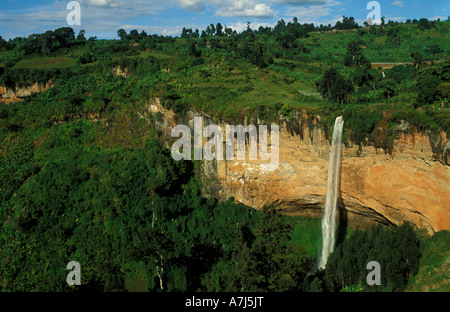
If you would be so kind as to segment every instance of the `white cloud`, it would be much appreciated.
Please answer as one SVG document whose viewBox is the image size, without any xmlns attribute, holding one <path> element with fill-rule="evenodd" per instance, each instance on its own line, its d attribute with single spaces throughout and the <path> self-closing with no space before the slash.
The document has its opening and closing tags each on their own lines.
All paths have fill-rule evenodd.
<svg viewBox="0 0 450 312">
<path fill-rule="evenodd" d="M 278 4 L 285 4 L 297 6 L 310 5 L 326 4 L 327 0 L 271 0 L 271 3 Z"/>
<path fill-rule="evenodd" d="M 389 20 L 392 21 L 405 21 L 408 19 L 405 17 L 387 17 L 386 20 L 389 21 Z"/>
<path fill-rule="evenodd" d="M 81 0 L 83 1 L 78 1 L 82 4 L 84 4 L 99 7 L 118 7 L 123 5 L 126 3 L 122 0 Z"/>
<path fill-rule="evenodd" d="M 81 6 L 81 26 L 72 26 L 76 32 L 84 28 L 89 35 L 94 34 L 103 38 L 116 38 L 116 32 L 120 27 L 124 20 L 149 16 L 155 16 L 165 7 L 161 5 L 156 5 L 157 1 L 141 0 L 120 1 L 118 0 L 80 0 Z M 0 29 L 6 29 L 9 33 L 14 32 L 10 37 L 21 36 L 27 36 L 34 32 L 39 33 L 49 29 L 54 29 L 67 26 L 66 18 L 69 11 L 66 8 L 67 2 L 61 1 L 55 1 L 52 6 L 44 6 L 28 11 L 19 11 L 7 12 L 10 14 L 0 14 Z"/>
<path fill-rule="evenodd" d="M 265 18 L 270 18 L 275 16 L 275 12 L 271 7 L 264 3 L 257 3 L 252 0 L 233 0 L 229 1 L 212 1 L 213 3 L 220 4 L 215 14 L 219 16 L 232 17 L 242 17 Z"/>
<path fill-rule="evenodd" d="M 205 7 L 205 4 L 206 0 L 179 0 L 179 5 L 183 8 L 190 11 L 196 12 L 200 12 L 204 11 Z"/>
<path fill-rule="evenodd" d="M 184 26 L 177 25 L 165 26 L 156 26 L 130 25 L 120 25 L 119 28 L 122 28 L 128 32 L 135 29 L 139 32 L 145 31 L 146 33 L 153 34 L 160 34 L 166 36 L 175 36 L 180 35 L 181 31 Z"/>
<path fill-rule="evenodd" d="M 328 0 L 325 4 L 319 5 L 315 5 L 296 7 L 289 7 L 284 15 L 292 17 L 297 17 L 300 23 L 313 23 L 316 25 L 324 24 L 319 20 L 324 17 L 328 17 L 332 18 L 326 24 L 330 23 L 333 25 L 338 20 L 342 19 L 342 14 L 335 14 L 339 11 L 336 7 L 343 3 L 335 0 Z"/>
<path fill-rule="evenodd" d="M 234 30 L 236 30 L 238 33 L 243 31 L 247 29 L 247 23 L 241 22 L 237 22 L 226 26 Z M 275 27 L 277 23 L 276 22 L 270 23 L 265 23 L 255 22 L 250 24 L 251 29 L 255 30 L 259 29 L 260 26 L 267 27 L 271 27 L 271 28 Z"/>
<path fill-rule="evenodd" d="M 399 7 L 403 7 L 404 5 L 405 4 L 401 1 L 396 1 L 391 4 Z"/>
<path fill-rule="evenodd" d="M 448 18 L 448 16 L 432 16 L 434 17 L 430 17 L 429 20 L 434 21 L 435 21 L 439 19 L 442 21 L 446 21 Z"/>
</svg>

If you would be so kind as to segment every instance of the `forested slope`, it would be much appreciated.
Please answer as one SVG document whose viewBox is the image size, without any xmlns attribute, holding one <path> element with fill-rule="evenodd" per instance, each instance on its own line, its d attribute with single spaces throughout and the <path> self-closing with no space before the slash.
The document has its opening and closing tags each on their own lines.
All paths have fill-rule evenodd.
<svg viewBox="0 0 450 312">
<path fill-rule="evenodd" d="M 316 220 L 282 216 L 269 207 L 259 211 L 230 200 L 223 203 L 200 196 L 201 182 L 198 162 L 175 162 L 164 145 L 167 141 L 155 127 L 162 114 L 148 114 L 145 107 L 155 97 L 160 98 L 163 106 L 175 112 L 177 120 L 182 120 L 188 110 L 198 110 L 230 123 L 243 123 L 245 118 L 255 117 L 268 122 L 307 111 L 322 116 L 321 123 L 331 125 L 336 115 L 343 115 L 346 122 L 345 136 L 360 143 L 372 140 L 373 129 L 384 120 L 388 130 L 402 119 L 423 129 L 449 131 L 449 22 L 414 21 L 407 24 L 392 23 L 366 29 L 357 26 L 351 18 L 328 27 L 281 21 L 275 28 L 248 29 L 240 34 L 229 30 L 202 33 L 185 29 L 180 39 L 118 30 L 119 40 L 86 39 L 82 33 L 75 35 L 70 27 L 6 41 L 0 38 L 0 84 L 5 91 L 52 80 L 54 87 L 0 106 L 0 290 L 5 291 L 145 290 L 156 291 L 336 291 L 364 283 L 366 270 L 363 264 L 371 254 L 370 246 L 381 252 L 387 264 L 382 287 L 365 290 L 404 290 L 409 278 L 419 273 L 416 280 L 423 281 L 423 269 L 431 264 L 419 256 L 432 251 L 429 238 L 423 238 L 406 225 L 394 230 L 376 229 L 367 233 L 349 233 L 332 258 L 330 268 L 314 277 L 306 279 L 320 248 L 320 229 Z M 80 288 L 68 287 L 66 264 L 77 260 L 82 266 L 82 284 Z M 401 62 L 414 63 L 385 70 L 371 67 L 372 62 Z M 384 147 L 388 152 L 393 133 L 387 131 Z M 402 264 L 404 250 L 408 251 L 408 265 Z M 358 253 L 354 252 L 354 244 L 366 246 Z M 359 260 L 342 263 L 353 256 Z M 448 258 L 448 251 L 440 255 Z"/>
</svg>

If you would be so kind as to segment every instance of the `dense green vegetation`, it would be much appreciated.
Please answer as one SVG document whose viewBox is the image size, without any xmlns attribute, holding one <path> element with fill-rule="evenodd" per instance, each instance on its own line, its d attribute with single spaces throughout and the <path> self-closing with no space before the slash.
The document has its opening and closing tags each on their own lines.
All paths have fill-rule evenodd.
<svg viewBox="0 0 450 312">
<path fill-rule="evenodd" d="M 410 225 L 406 224 L 393 229 L 385 229 L 380 226 L 376 227 L 369 231 L 362 231 L 358 230 L 354 232 L 341 244 L 336 248 L 334 252 L 330 255 L 324 275 L 324 282 L 321 287 L 334 291 L 345 291 L 350 287 L 354 285 L 358 285 L 365 290 L 372 291 L 399 291 L 403 290 L 410 276 L 417 274 L 419 265 L 420 253 L 420 242 Z M 381 275 L 381 286 L 376 285 L 368 286 L 366 282 L 366 278 L 369 272 L 366 267 L 368 263 L 374 260 L 380 263 Z"/>
<path fill-rule="evenodd" d="M 7 104 L 0 103 L 0 291 L 148 290 L 153 291 L 348 291 L 356 290 L 379 291 L 417 290 L 424 281 L 440 290 L 449 290 L 443 281 L 429 280 L 428 273 L 433 269 L 448 275 L 448 232 L 440 232 L 431 238 L 415 232 L 407 225 L 396 228 L 349 232 L 331 256 L 329 268 L 314 275 L 308 275 L 321 249 L 321 220 L 283 216 L 270 207 L 257 211 L 231 200 L 223 203 L 201 197 L 202 186 L 198 162 L 175 162 L 163 144 L 168 142 L 154 126 L 163 120 L 162 114 L 151 114 L 146 107 L 153 97 L 159 97 L 163 106 L 174 111 L 181 121 L 189 110 L 198 110 L 231 123 L 241 123 L 254 117 L 269 122 L 284 116 L 292 119 L 304 110 L 311 116 L 320 114 L 322 123 L 330 128 L 336 116 L 344 115 L 346 138 L 360 144 L 370 142 L 388 151 L 394 135 L 393 126 L 404 120 L 421 129 L 450 131 L 449 94 L 449 21 L 431 22 L 424 20 L 361 28 L 350 17 L 332 26 L 300 24 L 296 18 L 289 22 L 281 21 L 273 28 L 247 29 L 241 33 L 213 24 L 203 31 L 184 29 L 180 39 L 119 30 L 117 40 L 86 39 L 84 30 L 77 35 L 69 27 L 5 41 L 0 36 L 0 85 L 11 88 L 52 81 L 50 90 Z M 375 255 L 382 265 L 383 287 L 365 287 L 366 265 Z M 71 260 L 82 262 L 82 287 L 67 287 L 65 266 Z M 376 64 L 385 62 L 411 62 L 384 70 Z M 375 130 L 381 126 L 385 129 L 382 135 Z"/>
</svg>

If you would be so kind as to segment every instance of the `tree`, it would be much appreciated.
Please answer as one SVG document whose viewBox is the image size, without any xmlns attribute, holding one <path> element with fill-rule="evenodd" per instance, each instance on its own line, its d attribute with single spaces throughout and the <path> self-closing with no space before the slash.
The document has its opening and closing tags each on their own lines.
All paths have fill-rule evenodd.
<svg viewBox="0 0 450 312">
<path fill-rule="evenodd" d="M 269 63 L 274 60 L 272 60 L 264 56 L 264 52 L 263 45 L 259 43 L 250 45 L 247 41 L 244 41 L 244 42 L 239 50 L 239 53 L 242 58 L 246 58 L 248 60 L 253 64 L 261 68 L 263 68 L 267 67 Z"/>
<path fill-rule="evenodd" d="M 71 41 L 75 40 L 75 35 L 74 30 L 70 27 L 62 27 L 55 30 L 54 33 L 55 40 L 58 42 L 61 47 L 68 47 Z"/>
<path fill-rule="evenodd" d="M 425 30 L 432 29 L 430 28 L 434 27 L 434 22 L 430 22 L 429 20 L 425 18 L 421 18 L 418 23 L 418 28 L 423 31 Z"/>
<path fill-rule="evenodd" d="M 52 52 L 52 48 L 53 42 L 55 38 L 53 31 L 49 30 L 51 31 L 47 31 L 43 34 L 39 36 L 39 40 L 40 52 L 44 55 L 48 55 Z"/>
<path fill-rule="evenodd" d="M 212 31 L 211 26 L 207 26 L 206 30 L 206 34 L 207 36 L 211 36 L 213 32 Z"/>
<path fill-rule="evenodd" d="M 295 42 L 296 38 L 294 33 L 287 31 L 280 33 L 275 38 L 278 44 L 284 49 L 289 49 L 296 48 L 297 46 Z"/>
<path fill-rule="evenodd" d="M 217 23 L 216 28 L 216 36 L 220 37 L 223 36 L 223 31 L 222 33 L 223 27 L 220 23 Z"/>
<path fill-rule="evenodd" d="M 288 223 L 284 222 L 280 213 L 275 211 L 274 206 L 266 207 L 263 210 L 258 222 L 255 226 L 254 232 L 258 238 L 252 245 L 251 252 L 256 261 L 256 267 L 259 287 L 273 291 L 291 291 L 298 290 L 298 286 L 305 276 L 305 260 L 303 251 L 289 244 L 292 232 L 292 228 Z"/>
<path fill-rule="evenodd" d="M 189 37 L 187 31 L 187 30 L 184 26 L 181 33 L 181 38 L 185 39 Z"/>
<path fill-rule="evenodd" d="M 331 68 L 326 71 L 316 84 L 316 86 L 320 94 L 326 99 L 331 102 L 332 101 L 342 103 L 347 100 L 349 95 L 354 91 L 354 87 L 351 80 L 344 78 L 335 68 Z"/>
<path fill-rule="evenodd" d="M 131 30 L 129 36 L 130 40 L 131 40 L 136 42 L 140 40 L 140 37 L 138 31 L 136 29 L 132 29 L 134 30 Z"/>
<path fill-rule="evenodd" d="M 225 35 L 228 37 L 232 35 L 233 33 L 233 32 L 232 28 L 230 28 L 226 26 L 225 25 L 225 29 L 224 32 L 225 30 Z"/>
<path fill-rule="evenodd" d="M 396 65 L 391 69 L 385 71 L 387 79 L 388 78 L 389 78 L 393 79 L 396 83 L 400 83 L 405 82 L 412 79 L 413 75 L 413 67 L 411 66 Z"/>
<path fill-rule="evenodd" d="M 77 40 L 84 41 L 86 41 L 85 35 L 85 31 L 83 28 L 81 31 L 80 29 L 78 36 L 77 35 Z"/>
<path fill-rule="evenodd" d="M 117 34 L 121 41 L 125 41 L 128 40 L 128 36 L 126 31 L 123 29 L 119 29 L 117 32 Z"/>
<path fill-rule="evenodd" d="M 0 36 L 0 51 L 2 51 L 8 49 L 8 42 L 5 40 Z"/>
<path fill-rule="evenodd" d="M 342 22 L 338 20 L 336 23 L 334 28 L 338 30 L 346 30 L 359 28 L 358 24 L 355 21 L 354 17 L 347 17 L 343 16 L 342 18 Z"/>
<path fill-rule="evenodd" d="M 443 51 L 439 45 L 431 45 L 429 46 L 425 49 L 425 51 L 426 53 L 431 54 L 439 54 L 443 52 Z"/>
<path fill-rule="evenodd" d="M 329 290 L 334 291 L 345 289 L 355 285 L 359 284 L 367 290 L 401 291 L 407 283 L 408 278 L 417 273 L 420 256 L 420 244 L 410 224 L 405 224 L 391 229 L 378 226 L 368 231 L 357 230 L 353 233 L 341 244 L 340 244 L 330 256 L 325 271 L 325 281 Z M 366 286 L 365 279 L 367 275 L 366 265 L 375 259 L 381 266 L 381 286 Z"/>
<path fill-rule="evenodd" d="M 193 57 L 198 58 L 196 57 L 200 57 L 201 53 L 201 52 L 197 50 L 197 44 L 191 39 L 190 38 L 188 45 L 188 54 Z"/>
<path fill-rule="evenodd" d="M 396 82 L 393 79 L 387 78 L 382 80 L 378 83 L 378 91 L 382 91 L 381 92 L 384 98 L 388 98 L 388 99 L 395 95 Z"/>
<path fill-rule="evenodd" d="M 422 63 L 423 62 L 423 58 L 422 54 L 421 54 L 417 52 L 413 52 L 412 54 L 411 52 L 411 57 L 413 58 L 414 62 L 414 66 L 418 69 Z"/>
<path fill-rule="evenodd" d="M 417 98 L 417 103 L 420 105 L 429 104 L 433 103 L 436 98 L 436 89 L 439 85 L 441 81 L 439 78 L 438 72 L 433 68 L 424 68 L 418 72 L 417 77 L 417 87 L 418 91 Z"/>
<path fill-rule="evenodd" d="M 353 83 L 359 87 L 367 86 L 371 86 L 372 81 L 373 83 L 374 78 L 368 69 L 359 67 L 355 71 L 353 75 Z"/>
<path fill-rule="evenodd" d="M 371 65 L 370 61 L 366 58 L 362 52 L 362 49 L 359 42 L 354 41 L 350 41 L 348 45 L 347 46 L 347 51 L 344 57 L 344 65 L 348 66 L 352 66 L 356 67 L 361 66 L 365 66 L 365 67 L 370 69 Z"/>
<path fill-rule="evenodd" d="M 443 83 L 439 85 L 436 89 L 436 95 L 441 99 L 449 99 L 450 97 L 450 83 L 446 82 L 448 83 Z"/>
<path fill-rule="evenodd" d="M 200 36 L 198 28 L 197 30 L 196 28 L 193 34 L 192 33 L 193 38 L 199 38 Z"/>
<path fill-rule="evenodd" d="M 39 52 L 39 39 L 40 35 L 36 34 L 31 34 L 33 35 L 28 36 L 25 42 L 22 46 L 22 49 L 26 55 L 32 54 L 37 52 L 38 50 Z"/>
</svg>

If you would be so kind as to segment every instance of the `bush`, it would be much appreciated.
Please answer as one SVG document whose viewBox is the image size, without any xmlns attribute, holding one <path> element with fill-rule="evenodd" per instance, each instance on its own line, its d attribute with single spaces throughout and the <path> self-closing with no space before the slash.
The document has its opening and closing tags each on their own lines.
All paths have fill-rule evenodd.
<svg viewBox="0 0 450 312">
<path fill-rule="evenodd" d="M 289 115 L 289 114 L 292 110 L 292 106 L 291 108 L 288 104 L 284 104 L 280 110 L 280 115 L 285 116 Z"/>
<path fill-rule="evenodd" d="M 433 75 L 427 75 L 420 77 L 417 82 L 418 94 L 417 100 L 418 104 L 429 104 L 434 102 L 436 95 L 436 89 L 440 82 L 439 78 Z"/>
<path fill-rule="evenodd" d="M 351 80 L 347 79 L 340 74 L 335 68 L 330 68 L 332 69 L 327 70 L 324 74 L 316 84 L 318 90 L 321 95 L 326 99 L 334 102 L 343 103 L 347 100 L 349 95 L 354 91 L 354 87 Z"/>
<path fill-rule="evenodd" d="M 411 80 L 413 76 L 414 69 L 410 66 L 397 65 L 392 68 L 385 71 L 386 77 L 386 78 L 390 78 L 394 80 L 396 83 L 400 83 Z"/>
<path fill-rule="evenodd" d="M 205 62 L 206 61 L 202 58 L 196 58 L 191 62 L 191 66 L 196 66 L 203 65 Z"/>
<path fill-rule="evenodd" d="M 84 65 L 82 64 L 85 64 L 92 63 L 98 60 L 97 59 L 92 53 L 88 52 L 87 52 L 83 54 L 78 58 L 77 63 Z"/>
<path fill-rule="evenodd" d="M 450 96 L 450 83 L 441 83 L 436 89 L 436 94 L 439 98 L 444 99 L 448 99 Z"/>
</svg>

